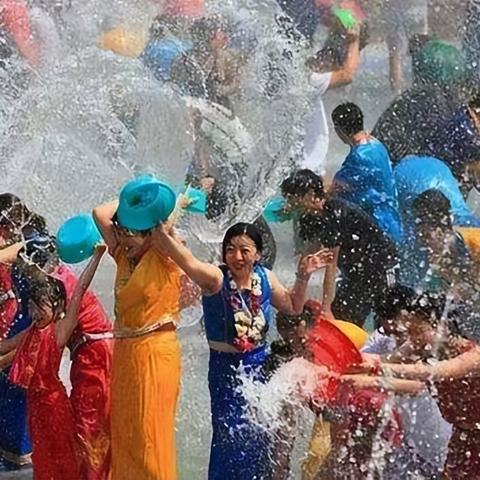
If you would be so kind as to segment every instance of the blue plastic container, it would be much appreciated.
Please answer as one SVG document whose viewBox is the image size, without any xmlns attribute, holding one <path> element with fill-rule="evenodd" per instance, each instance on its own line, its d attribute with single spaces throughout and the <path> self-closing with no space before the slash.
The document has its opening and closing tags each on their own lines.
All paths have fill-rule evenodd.
<svg viewBox="0 0 480 480">
<path fill-rule="evenodd" d="M 291 219 L 291 215 L 285 212 L 286 200 L 282 197 L 277 197 L 270 200 L 267 204 L 264 210 L 263 215 L 266 221 L 270 223 L 281 223 L 287 221 Z"/>
<path fill-rule="evenodd" d="M 191 48 L 191 44 L 187 42 L 174 38 L 164 38 L 160 40 L 153 40 L 148 43 L 141 57 L 142 60 L 146 67 L 150 69 L 157 80 L 164 81 L 170 80 L 170 73 L 173 62 Z"/>
<path fill-rule="evenodd" d="M 154 177 L 149 175 L 144 175 L 127 183 L 122 189 L 120 194 L 117 215 L 118 221 L 122 227 L 136 231 L 144 231 L 152 229 L 168 219 L 174 210 L 176 205 L 176 195 L 173 189 L 167 184 L 158 180 Z"/>
<path fill-rule="evenodd" d="M 93 255 L 96 245 L 101 242 L 101 235 L 91 215 L 85 214 L 80 214 L 69 219 L 62 225 L 58 231 L 56 241 L 59 255 L 62 261 L 66 263 L 73 264 L 81 262 L 87 259 Z"/>
<path fill-rule="evenodd" d="M 188 198 L 190 202 L 185 210 L 190 213 L 205 215 L 207 212 L 207 195 L 203 190 L 190 187 L 188 187 L 184 194 Z"/>
</svg>

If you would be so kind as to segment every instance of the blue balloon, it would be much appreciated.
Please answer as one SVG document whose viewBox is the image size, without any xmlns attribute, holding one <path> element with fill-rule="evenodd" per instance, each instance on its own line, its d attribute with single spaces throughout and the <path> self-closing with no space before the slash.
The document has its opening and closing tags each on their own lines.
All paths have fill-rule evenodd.
<svg viewBox="0 0 480 480">
<path fill-rule="evenodd" d="M 58 231 L 56 239 L 58 252 L 61 259 L 66 263 L 72 264 L 81 262 L 87 259 L 93 255 L 95 247 L 101 240 L 101 235 L 91 215 L 85 214 L 80 214 L 69 219 L 62 225 Z"/>
<path fill-rule="evenodd" d="M 150 40 L 141 56 L 141 58 L 146 67 L 150 69 L 155 77 L 156 78 L 161 81 L 166 81 L 170 80 L 170 73 L 173 62 L 184 53 L 191 49 L 191 43 L 174 38 L 164 38 L 157 40 Z"/>
</svg>

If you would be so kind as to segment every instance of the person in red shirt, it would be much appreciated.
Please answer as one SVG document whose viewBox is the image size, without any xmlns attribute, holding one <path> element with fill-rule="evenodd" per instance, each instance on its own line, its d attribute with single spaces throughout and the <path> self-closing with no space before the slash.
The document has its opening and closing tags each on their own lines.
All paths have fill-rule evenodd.
<svg viewBox="0 0 480 480">
<path fill-rule="evenodd" d="M 80 480 L 107 480 L 110 467 L 110 382 L 112 347 L 112 326 L 99 300 L 91 291 L 87 290 L 80 303 L 77 324 L 66 343 L 71 353 L 72 363 L 70 372 L 71 390 L 70 401 L 74 418 L 76 446 L 79 456 Z M 30 263 L 25 263 L 21 254 L 15 263 L 27 281 L 34 281 L 46 273 L 48 277 L 61 282 L 66 295 L 67 308 L 72 299 L 79 280 L 70 268 L 59 263 L 54 240 L 47 235 L 37 235 L 25 243 L 25 250 Z"/>
<path fill-rule="evenodd" d="M 83 458 L 78 450 L 77 433 L 73 409 L 64 386 L 59 377 L 59 368 L 64 348 L 78 321 L 83 296 L 91 282 L 106 248 L 102 246 L 97 248 L 93 257 L 79 279 L 70 298 L 61 281 L 43 272 L 33 263 L 25 263 L 22 268 L 29 279 L 32 288 L 28 306 L 33 325 L 17 336 L 22 337 L 8 377 L 13 383 L 26 389 L 28 420 L 33 447 L 32 457 L 35 480 L 80 480 L 86 478 L 101 478 L 80 473 Z M 0 342 L 0 351 L 10 342 L 16 343 L 17 337 Z"/>
</svg>

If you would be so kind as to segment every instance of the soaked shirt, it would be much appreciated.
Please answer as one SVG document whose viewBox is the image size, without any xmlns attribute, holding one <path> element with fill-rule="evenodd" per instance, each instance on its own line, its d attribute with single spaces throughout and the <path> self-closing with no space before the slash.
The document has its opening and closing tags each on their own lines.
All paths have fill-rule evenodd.
<svg viewBox="0 0 480 480">
<path fill-rule="evenodd" d="M 321 213 L 315 214 L 305 214 L 299 219 L 300 237 L 311 245 L 308 250 L 317 249 L 321 247 L 331 248 L 340 247 L 338 266 L 343 276 L 347 278 L 377 276 L 380 271 L 392 268 L 397 264 L 396 250 L 392 241 L 379 228 L 375 223 L 365 212 L 355 205 L 340 199 L 328 199 Z"/>
</svg>

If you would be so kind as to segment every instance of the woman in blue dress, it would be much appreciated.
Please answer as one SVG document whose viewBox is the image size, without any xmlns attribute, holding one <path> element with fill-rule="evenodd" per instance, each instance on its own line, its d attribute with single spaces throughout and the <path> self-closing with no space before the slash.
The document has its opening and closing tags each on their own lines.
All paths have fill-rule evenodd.
<svg viewBox="0 0 480 480">
<path fill-rule="evenodd" d="M 272 307 L 286 314 L 298 314 L 303 311 L 310 274 L 332 262 L 332 253 L 328 250 L 322 250 L 314 254 L 303 257 L 299 262 L 295 284 L 291 290 L 287 290 L 272 272 L 261 266 L 262 238 L 258 229 L 252 224 L 240 223 L 230 228 L 225 235 L 222 247 L 223 264 L 219 267 L 199 260 L 184 246 L 178 242 L 166 224 L 159 227 L 160 232 L 154 236 L 157 246 L 184 270 L 202 289 L 205 326 L 210 349 L 210 356 L 208 377 L 211 400 L 211 411 L 213 431 L 208 480 L 238 480 L 267 479 L 271 477 L 273 468 L 269 461 L 269 443 L 268 434 L 249 420 L 245 410 L 247 405 L 239 387 L 240 383 L 239 372 L 243 371 L 259 382 L 263 381 L 261 368 L 267 357 L 266 333 L 272 321 Z"/>
<path fill-rule="evenodd" d="M 8 236 L 5 248 L 0 251 L 0 263 L 11 264 L 12 286 L 17 302 L 17 311 L 6 333 L 6 339 L 12 338 L 29 327 L 31 323 L 31 318 L 28 312 L 29 288 L 29 283 L 19 272 L 14 263 L 16 259 L 18 250 L 24 245 L 24 240 L 42 238 L 46 230 L 45 220 L 38 215 L 33 213 L 14 195 L 8 193 L 0 195 L 0 228 Z M 8 378 L 9 368 L 7 367 L 0 371 L 0 470 L 15 470 L 29 465 L 32 448 L 26 420 L 26 401 L 25 390 L 11 383 Z"/>
</svg>

